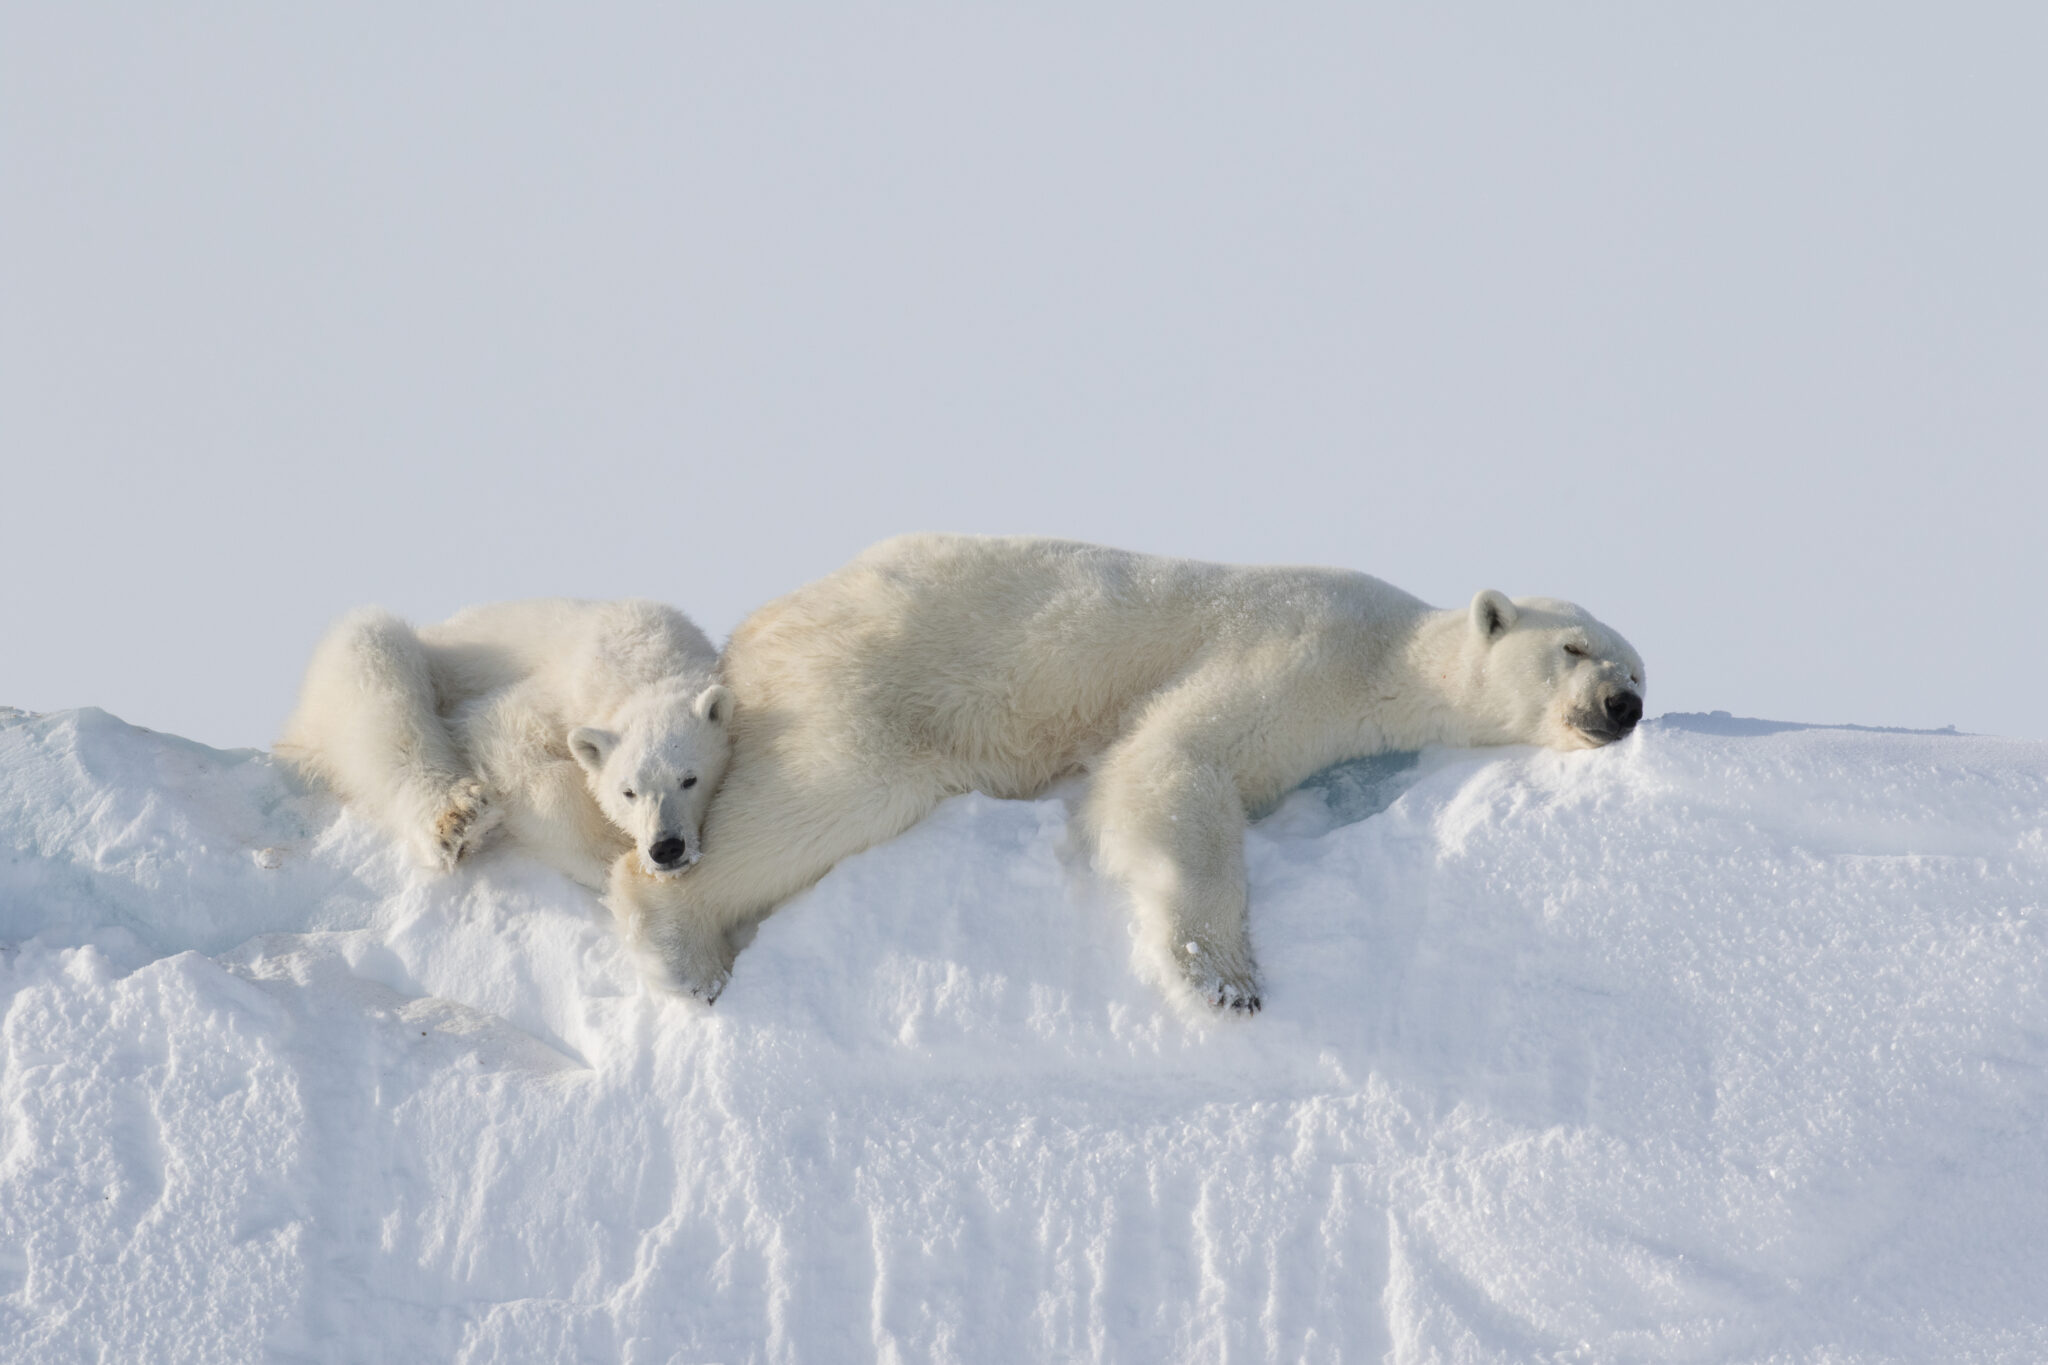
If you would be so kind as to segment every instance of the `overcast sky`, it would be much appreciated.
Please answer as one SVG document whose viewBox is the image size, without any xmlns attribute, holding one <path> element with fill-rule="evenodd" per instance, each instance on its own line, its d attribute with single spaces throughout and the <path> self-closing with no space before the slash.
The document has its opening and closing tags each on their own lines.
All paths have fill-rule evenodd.
<svg viewBox="0 0 2048 1365">
<path fill-rule="evenodd" d="M 2048 6 L 1565 6 L 1169 5 L 5 6 L 0 27 L 0 702 L 41 710 L 89 704 L 218 745 L 267 745 L 321 627 L 365 600 L 429 621 L 474 601 L 543 594 L 663 597 L 721 637 L 751 608 L 904 529 L 1050 533 L 1208 559 L 1349 565 L 1450 606 L 1483 587 L 1575 598 L 1632 639 L 1649 662 L 1650 708 L 2045 736 L 2042 645 L 2048 377 Z"/>
</svg>

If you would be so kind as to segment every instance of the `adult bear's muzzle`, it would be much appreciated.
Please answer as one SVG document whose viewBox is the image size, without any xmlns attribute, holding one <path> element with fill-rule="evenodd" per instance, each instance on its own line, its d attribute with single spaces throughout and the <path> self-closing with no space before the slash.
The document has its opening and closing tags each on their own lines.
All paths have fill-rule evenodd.
<svg viewBox="0 0 2048 1365">
<path fill-rule="evenodd" d="M 1572 727 L 1586 737 L 1602 745 L 1619 741 L 1632 732 L 1641 719 L 1643 708 L 1641 695 L 1626 687 L 1603 688 L 1595 706 L 1579 710 L 1570 718 Z"/>
</svg>

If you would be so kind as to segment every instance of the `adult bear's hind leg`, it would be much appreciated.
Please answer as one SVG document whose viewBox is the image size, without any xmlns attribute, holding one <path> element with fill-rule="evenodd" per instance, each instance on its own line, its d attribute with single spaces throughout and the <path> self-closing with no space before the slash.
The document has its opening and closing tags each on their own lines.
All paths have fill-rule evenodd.
<svg viewBox="0 0 2048 1365">
<path fill-rule="evenodd" d="M 688 872 L 673 878 L 650 877 L 634 858 L 615 863 L 607 901 L 654 983 L 710 1001 L 722 991 L 733 964 L 732 930 L 763 916 L 825 875 L 840 860 L 902 833 L 931 810 L 945 794 L 936 779 L 914 763 L 893 764 L 849 752 L 838 762 L 822 768 L 817 758 L 822 746 L 784 740 L 780 753 L 749 752 L 743 740 L 706 817 L 702 860 Z"/>
</svg>

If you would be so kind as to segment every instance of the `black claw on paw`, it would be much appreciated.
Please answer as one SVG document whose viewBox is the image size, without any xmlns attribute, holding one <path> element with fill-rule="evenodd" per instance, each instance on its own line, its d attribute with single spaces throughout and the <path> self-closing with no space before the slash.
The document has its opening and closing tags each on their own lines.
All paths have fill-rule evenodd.
<svg viewBox="0 0 2048 1365">
<path fill-rule="evenodd" d="M 1206 952 L 1200 940 L 1189 940 L 1180 947 L 1187 960 L 1182 966 L 1188 981 L 1212 1007 L 1247 1015 L 1255 1014 L 1260 1010 L 1262 1002 L 1256 986 L 1240 974 L 1235 981 L 1224 978 L 1221 973 L 1205 970 Z"/>
<path fill-rule="evenodd" d="M 1247 1015 L 1256 1014 L 1261 1009 L 1262 1003 L 1260 996 L 1255 992 L 1232 986 L 1212 987 L 1207 1000 L 1213 1007 Z"/>
</svg>

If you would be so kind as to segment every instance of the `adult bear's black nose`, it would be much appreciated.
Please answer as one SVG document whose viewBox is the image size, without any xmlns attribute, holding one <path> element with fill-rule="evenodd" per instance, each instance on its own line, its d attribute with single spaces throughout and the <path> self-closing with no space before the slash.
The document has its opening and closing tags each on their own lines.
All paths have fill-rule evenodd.
<svg viewBox="0 0 2048 1365">
<path fill-rule="evenodd" d="M 1642 699 L 1637 693 L 1623 690 L 1610 695 L 1604 703 L 1604 710 L 1609 721 L 1623 734 L 1633 729 L 1642 716 Z"/>
<path fill-rule="evenodd" d="M 658 865 L 664 867 L 672 866 L 682 859 L 687 848 L 683 838 L 669 837 L 660 840 L 652 845 L 649 850 L 649 857 Z"/>
</svg>

